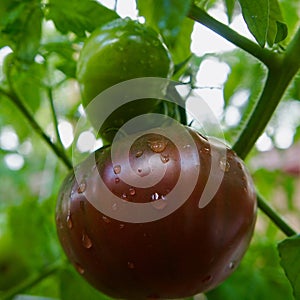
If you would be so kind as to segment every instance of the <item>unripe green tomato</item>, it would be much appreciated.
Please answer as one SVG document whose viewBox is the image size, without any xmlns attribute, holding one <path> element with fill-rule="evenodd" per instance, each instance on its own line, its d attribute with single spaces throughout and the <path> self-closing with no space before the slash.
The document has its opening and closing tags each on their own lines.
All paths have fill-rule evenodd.
<svg viewBox="0 0 300 300">
<path fill-rule="evenodd" d="M 173 65 L 170 54 L 156 31 L 144 25 L 128 18 L 124 19 L 117 19 L 94 31 L 86 41 L 80 55 L 77 67 L 77 77 L 80 87 L 84 108 L 100 93 L 118 83 L 131 79 L 143 77 L 155 77 L 170 78 L 173 69 Z M 127 105 L 117 110 L 109 116 L 101 128 L 95 128 L 102 135 L 111 128 L 118 129 L 127 121 L 136 116 L 154 111 L 161 100 L 153 99 L 143 99 L 138 102 L 125 104 Z M 101 103 L 101 109 L 105 110 L 109 109 L 109 98 L 106 103 Z M 90 117 L 92 124 L 94 119 L 97 118 L 97 112 Z M 107 140 L 112 140 L 109 136 Z"/>
</svg>

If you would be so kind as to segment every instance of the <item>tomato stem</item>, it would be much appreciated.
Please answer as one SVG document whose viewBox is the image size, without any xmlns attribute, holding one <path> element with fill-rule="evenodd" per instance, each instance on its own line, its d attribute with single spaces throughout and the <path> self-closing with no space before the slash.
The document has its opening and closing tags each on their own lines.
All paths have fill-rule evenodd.
<svg viewBox="0 0 300 300">
<path fill-rule="evenodd" d="M 264 198 L 258 193 L 257 196 L 258 206 L 273 222 L 286 236 L 290 237 L 297 234 L 297 232 L 283 219 L 281 217 L 273 208 L 271 208 Z"/>
<path fill-rule="evenodd" d="M 236 142 L 233 147 L 233 150 L 243 159 L 245 158 L 252 148 L 257 140 L 264 131 L 274 112 L 281 100 L 283 95 L 291 81 L 298 71 L 300 67 L 299 53 L 300 49 L 300 27 L 294 38 L 288 47 L 286 52 L 283 56 L 276 60 L 272 66 L 270 66 L 266 82 L 262 93 L 248 120 L 242 130 Z"/>
<path fill-rule="evenodd" d="M 22 102 L 16 94 L 12 93 L 10 93 L 2 89 L 0 89 L 0 94 L 4 95 L 6 97 L 13 102 L 20 111 L 28 121 L 37 134 L 46 142 L 57 156 L 59 158 L 60 158 L 65 165 L 68 169 L 72 169 L 72 164 L 69 160 L 64 151 L 61 150 L 57 145 L 53 143 L 48 135 L 47 135 L 36 121 L 30 112 L 27 108 Z"/>
<path fill-rule="evenodd" d="M 205 26 L 236 46 L 244 50 L 259 60 L 267 66 L 270 66 L 274 64 L 274 60 L 276 60 L 277 54 L 267 49 L 262 48 L 258 44 L 239 34 L 226 25 L 220 22 L 212 17 L 207 13 L 203 10 L 195 5 L 192 5 L 189 12 L 188 17 Z"/>
</svg>

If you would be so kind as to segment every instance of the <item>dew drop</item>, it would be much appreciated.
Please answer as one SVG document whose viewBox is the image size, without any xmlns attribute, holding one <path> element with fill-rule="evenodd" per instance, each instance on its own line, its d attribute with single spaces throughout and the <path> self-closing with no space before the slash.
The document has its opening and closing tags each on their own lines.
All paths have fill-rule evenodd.
<svg viewBox="0 0 300 300">
<path fill-rule="evenodd" d="M 235 262 L 233 261 L 231 261 L 228 266 L 230 268 L 228 269 L 232 269 L 231 270 L 235 268 Z"/>
<path fill-rule="evenodd" d="M 151 199 L 154 201 L 159 199 L 160 197 L 158 193 L 156 191 L 155 193 L 151 195 Z"/>
<path fill-rule="evenodd" d="M 120 180 L 117 176 L 115 179 L 115 182 L 116 184 L 120 182 Z"/>
<path fill-rule="evenodd" d="M 69 213 L 66 220 L 67 224 L 67 227 L 70 229 L 72 229 L 73 225 L 73 222 L 70 214 Z"/>
<path fill-rule="evenodd" d="M 109 224 L 111 222 L 109 218 L 105 216 L 102 216 L 102 219 L 105 223 Z"/>
<path fill-rule="evenodd" d="M 201 149 L 201 152 L 208 154 L 210 153 L 210 148 L 206 147 L 205 147 Z"/>
<path fill-rule="evenodd" d="M 120 224 L 119 227 L 121 229 L 122 229 L 126 226 L 124 224 Z"/>
<path fill-rule="evenodd" d="M 85 202 L 81 200 L 79 204 L 80 205 L 80 209 L 83 211 L 85 211 Z"/>
<path fill-rule="evenodd" d="M 137 174 L 141 177 L 143 177 L 148 175 L 152 172 L 151 171 L 150 167 L 144 167 L 146 168 L 141 169 L 143 168 L 138 168 L 137 170 Z"/>
<path fill-rule="evenodd" d="M 91 240 L 85 232 L 84 232 L 82 236 L 82 243 L 85 248 L 90 249 L 92 246 L 93 245 Z"/>
<path fill-rule="evenodd" d="M 184 145 L 183 148 L 186 149 L 191 147 L 191 145 L 187 144 L 188 145 Z"/>
<path fill-rule="evenodd" d="M 156 153 L 160 153 L 164 151 L 167 145 L 167 141 L 164 139 L 158 139 L 154 140 L 148 140 L 148 146 L 152 151 Z"/>
<path fill-rule="evenodd" d="M 130 269 L 134 269 L 135 267 L 134 263 L 132 262 L 128 262 L 128 268 Z"/>
<path fill-rule="evenodd" d="M 167 204 L 165 196 L 161 195 L 157 194 L 159 193 L 155 193 L 151 195 L 151 198 L 153 201 L 151 204 L 155 209 L 160 210 L 164 209 L 167 205 Z"/>
<path fill-rule="evenodd" d="M 118 207 L 117 203 L 114 203 L 112 206 L 112 210 L 115 211 L 119 208 Z"/>
<path fill-rule="evenodd" d="M 126 199 L 127 198 L 127 194 L 124 192 L 121 196 L 122 199 Z"/>
<path fill-rule="evenodd" d="M 117 165 L 113 167 L 113 169 L 115 174 L 119 174 L 121 171 L 121 166 L 119 165 Z"/>
<path fill-rule="evenodd" d="M 136 190 L 132 187 L 130 188 L 129 189 L 129 193 L 132 197 L 133 196 L 136 194 Z"/>
<path fill-rule="evenodd" d="M 230 165 L 226 158 L 227 157 L 223 157 L 220 161 L 219 165 L 220 165 L 221 170 L 225 172 L 228 172 L 230 168 Z"/>
<path fill-rule="evenodd" d="M 76 262 L 75 267 L 79 274 L 80 272 L 81 275 L 85 273 L 85 272 L 84 268 L 79 264 L 77 263 Z"/>
<path fill-rule="evenodd" d="M 86 183 L 87 182 L 83 181 L 79 184 L 77 191 L 79 194 L 84 192 L 86 189 Z"/>
<path fill-rule="evenodd" d="M 165 154 L 161 154 L 160 157 L 160 158 L 163 163 L 167 163 L 169 160 L 169 155 L 167 154 L 163 155 Z"/>
<path fill-rule="evenodd" d="M 203 283 L 207 283 L 211 281 L 212 279 L 212 275 L 209 275 L 205 276 L 202 280 Z"/>
<path fill-rule="evenodd" d="M 141 150 L 140 150 L 136 152 L 135 156 L 138 158 L 142 156 L 143 155 L 143 151 Z"/>
</svg>

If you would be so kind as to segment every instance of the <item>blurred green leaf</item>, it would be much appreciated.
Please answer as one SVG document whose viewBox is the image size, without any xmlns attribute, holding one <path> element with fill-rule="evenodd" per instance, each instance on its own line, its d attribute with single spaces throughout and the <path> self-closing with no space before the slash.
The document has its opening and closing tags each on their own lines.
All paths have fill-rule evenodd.
<svg viewBox="0 0 300 300">
<path fill-rule="evenodd" d="M 193 28 L 193 21 L 189 20 L 185 20 L 191 4 L 191 0 L 186 1 L 176 0 L 166 0 L 160 1 L 150 0 L 148 1 L 136 0 L 139 14 L 145 17 L 146 23 L 161 33 L 174 58 L 176 64 L 186 59 L 190 54 L 191 33 Z"/>
<path fill-rule="evenodd" d="M 53 20 L 57 29 L 64 34 L 69 32 L 73 32 L 77 35 L 82 37 L 86 35 L 86 32 L 91 32 L 98 27 L 114 19 L 118 18 L 118 15 L 113 11 L 109 9 L 97 2 L 92 0 L 76 0 L 72 1 L 66 0 L 49 0 L 49 10 L 47 15 L 47 19 Z"/>
<path fill-rule="evenodd" d="M 70 267 L 63 269 L 60 274 L 60 300 L 76 300 L 89 299 L 106 300 L 110 300 L 110 298 L 102 294 L 94 288 L 88 283 L 75 271 L 73 267 Z"/>
<path fill-rule="evenodd" d="M 9 79 L 14 91 L 23 102 L 30 108 L 32 112 L 36 112 L 38 109 L 42 100 L 45 96 L 46 72 L 45 65 L 37 63 L 28 64 L 15 60 L 10 66 L 9 75 Z M 27 74 L 30 73 L 30 76 Z"/>
<path fill-rule="evenodd" d="M 280 269 L 278 255 L 275 246 L 271 244 L 274 242 L 268 235 L 263 238 L 255 235 L 253 240 L 246 254 L 237 270 L 223 283 L 218 287 L 210 292 L 207 293 L 208 300 L 253 300 L 262 299 L 283 300 L 281 299 L 289 300 L 293 299 L 291 290 L 288 282 L 285 277 L 284 272 Z"/>
<path fill-rule="evenodd" d="M 41 33 L 41 24 L 43 17 L 42 10 L 38 7 L 34 7 L 28 14 L 28 18 L 24 25 L 22 31 L 22 35 L 19 39 L 17 45 L 15 53 L 18 58 L 23 61 L 29 62 L 33 62 L 36 55 L 38 51 L 40 45 Z"/>
<path fill-rule="evenodd" d="M 284 241 L 280 242 L 278 246 L 278 250 L 280 254 L 281 260 L 281 264 L 284 269 L 287 276 L 293 288 L 295 299 L 300 299 L 300 280 L 299 282 L 300 274 L 300 267 L 298 262 L 300 261 L 300 236 L 296 236 L 284 240 Z"/>
<path fill-rule="evenodd" d="M 14 50 L 18 58 L 27 62 L 33 62 L 34 58 L 37 53 L 39 47 L 41 35 L 41 23 L 43 18 L 43 14 L 39 5 L 39 1 L 35 0 L 27 1 L 18 1 L 16 0 L 10 1 L 1 1 L 0 8 L 0 30 L 1 34 L 0 43 L 0 47 L 9 46 Z"/>
</svg>

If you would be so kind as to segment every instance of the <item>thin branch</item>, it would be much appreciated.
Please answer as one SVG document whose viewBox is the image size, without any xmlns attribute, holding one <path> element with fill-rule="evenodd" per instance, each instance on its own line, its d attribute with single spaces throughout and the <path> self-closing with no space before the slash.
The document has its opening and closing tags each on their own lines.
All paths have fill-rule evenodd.
<svg viewBox="0 0 300 300">
<path fill-rule="evenodd" d="M 224 24 L 220 22 L 212 17 L 199 7 L 192 5 L 192 6 L 189 12 L 188 17 L 205 26 L 216 33 L 235 45 L 240 48 L 244 50 L 258 59 L 267 66 L 273 65 L 277 59 L 277 54 L 270 51 L 266 49 L 262 48 L 256 43 L 241 35 Z"/>
<path fill-rule="evenodd" d="M 257 194 L 258 207 L 269 217 L 272 221 L 286 236 L 290 237 L 297 234 L 297 233 L 281 216 L 272 208 L 269 205 L 263 197 L 259 194 Z"/>
<path fill-rule="evenodd" d="M 18 285 L 14 287 L 6 292 L 2 293 L 0 293 L 0 298 L 3 300 L 9 300 L 13 299 L 13 297 L 25 291 L 34 286 L 46 278 L 60 270 L 62 266 L 62 261 L 57 261 L 52 264 L 47 266 L 39 272 L 38 273 L 33 275 L 26 279 Z"/>
<path fill-rule="evenodd" d="M 64 147 L 62 143 L 58 128 L 58 122 L 57 115 L 55 109 L 53 95 L 52 88 L 50 87 L 47 88 L 48 96 L 50 104 L 51 111 L 54 124 L 55 131 L 57 139 L 57 141 L 60 146 L 63 152 L 64 148 Z"/>
<path fill-rule="evenodd" d="M 61 159 L 68 169 L 72 169 L 72 164 L 69 160 L 65 153 L 55 144 L 51 141 L 50 137 L 47 135 L 36 121 L 28 109 L 16 95 L 8 92 L 0 88 L 0 93 L 6 97 L 13 102 L 20 111 L 28 121 L 37 134 L 47 143 L 57 156 Z"/>
</svg>

